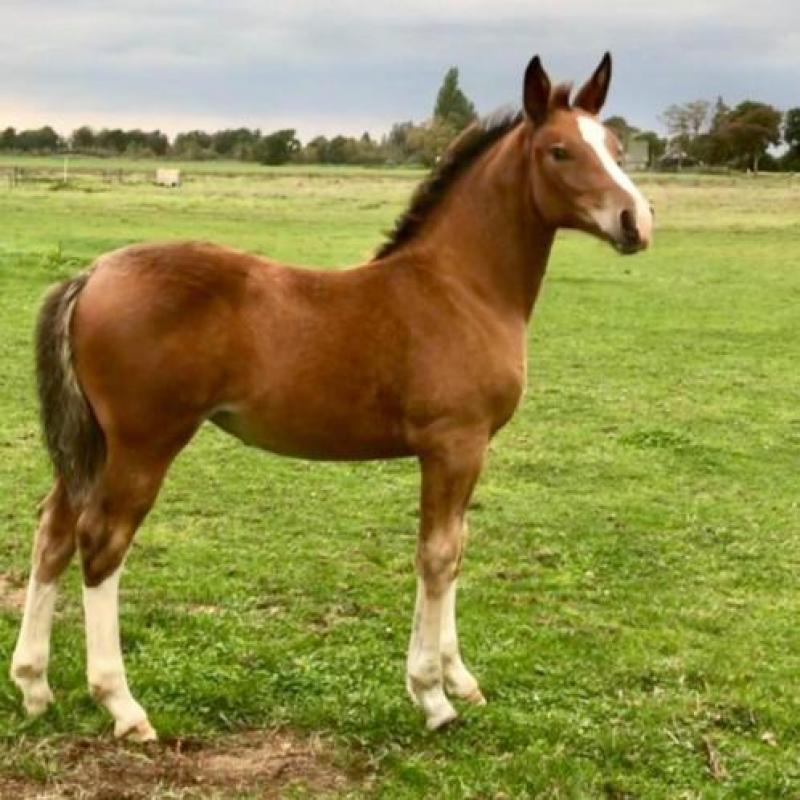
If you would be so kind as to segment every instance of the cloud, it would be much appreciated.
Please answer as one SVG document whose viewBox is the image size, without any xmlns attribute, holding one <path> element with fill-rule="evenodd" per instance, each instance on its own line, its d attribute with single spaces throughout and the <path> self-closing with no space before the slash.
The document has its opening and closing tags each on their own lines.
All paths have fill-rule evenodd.
<svg viewBox="0 0 800 800">
<path fill-rule="evenodd" d="M 65 128 L 81 118 L 99 125 L 133 124 L 165 128 L 244 124 L 270 129 L 293 122 L 303 134 L 386 130 L 392 121 L 427 116 L 445 68 L 459 65 L 463 87 L 483 111 L 518 100 L 523 66 L 534 52 L 540 52 L 556 77 L 580 80 L 589 73 L 606 48 L 616 57 L 610 110 L 640 125 L 657 126 L 657 116 L 669 103 L 722 94 L 731 103 L 750 95 L 785 107 L 794 101 L 792 92 L 800 66 L 800 4 L 778 1 L 706 0 L 651 4 L 618 0 L 611 6 L 587 0 L 458 0 L 387 2 L 296 0 L 290 3 L 236 0 L 222 4 L 205 0 L 116 0 L 112 3 L 89 0 L 4 0 L 0 42 L 0 72 L 6 77 L 0 89 L 0 124 L 23 124 L 39 115 Z"/>
</svg>

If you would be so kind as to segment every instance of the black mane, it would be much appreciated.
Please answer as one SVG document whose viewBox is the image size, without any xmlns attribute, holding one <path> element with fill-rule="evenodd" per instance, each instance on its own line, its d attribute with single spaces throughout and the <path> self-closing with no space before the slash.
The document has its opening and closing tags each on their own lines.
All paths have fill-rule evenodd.
<svg viewBox="0 0 800 800">
<path fill-rule="evenodd" d="M 507 133 L 522 122 L 523 112 L 507 111 L 470 125 L 463 133 L 454 140 L 430 174 L 415 190 L 408 208 L 397 221 L 393 230 L 388 234 L 388 238 L 377 251 L 374 258 L 379 259 L 389 255 L 414 238 L 430 215 L 453 185 L 471 164 Z"/>
</svg>

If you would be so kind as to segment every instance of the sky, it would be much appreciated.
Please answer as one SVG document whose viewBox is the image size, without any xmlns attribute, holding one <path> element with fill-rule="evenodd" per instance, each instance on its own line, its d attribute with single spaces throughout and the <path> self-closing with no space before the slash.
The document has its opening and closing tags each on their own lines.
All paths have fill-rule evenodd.
<svg viewBox="0 0 800 800">
<path fill-rule="evenodd" d="M 647 1 L 549 0 L 251 0 L 0 0 L 0 128 L 51 125 L 64 134 L 78 126 L 159 128 L 171 134 L 181 130 L 248 126 L 266 131 L 293 126 L 304 141 L 318 134 L 385 134 L 394 122 L 429 117 L 445 70 L 458 66 L 461 86 L 483 114 L 507 104 L 520 105 L 522 75 L 529 58 L 539 53 L 553 80 L 585 81 L 607 49 L 614 57 L 614 77 L 604 115 L 619 114 L 638 127 L 662 130 L 658 115 L 670 104 L 721 95 L 730 106 L 746 98 L 767 101 L 783 109 L 800 105 L 800 2 L 789 0 L 672 0 L 655 4 Z"/>
</svg>

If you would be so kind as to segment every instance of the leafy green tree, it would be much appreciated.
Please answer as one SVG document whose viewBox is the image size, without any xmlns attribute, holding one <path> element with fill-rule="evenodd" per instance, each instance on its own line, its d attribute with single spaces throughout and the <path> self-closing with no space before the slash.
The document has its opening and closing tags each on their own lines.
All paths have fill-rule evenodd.
<svg viewBox="0 0 800 800">
<path fill-rule="evenodd" d="M 88 126 L 81 126 L 72 132 L 69 141 L 70 149 L 80 151 L 91 151 L 95 146 L 95 134 L 92 128 Z"/>
<path fill-rule="evenodd" d="M 780 160 L 781 168 L 792 171 L 796 171 L 800 170 L 800 108 L 796 107 L 788 110 L 784 119 L 783 138 L 789 149 L 787 151 Z"/>
<path fill-rule="evenodd" d="M 783 137 L 786 144 L 793 150 L 800 152 L 800 107 L 790 108 L 786 113 L 783 131 Z"/>
<path fill-rule="evenodd" d="M 196 130 L 177 134 L 172 146 L 172 153 L 177 156 L 193 160 L 214 158 L 216 154 L 212 148 L 212 137 L 207 132 Z"/>
<path fill-rule="evenodd" d="M 611 116 L 603 121 L 604 125 L 613 131 L 621 143 L 624 149 L 627 149 L 632 136 L 638 133 L 638 128 L 630 125 L 624 117 L 620 116 Z"/>
<path fill-rule="evenodd" d="M 296 131 L 292 129 L 282 129 L 262 137 L 255 149 L 256 158 L 261 164 L 278 165 L 287 163 L 300 149 L 300 143 L 296 137 Z"/>
<path fill-rule="evenodd" d="M 407 162 L 422 164 L 426 166 L 431 166 L 435 164 L 458 133 L 457 129 L 447 120 L 435 119 L 426 125 L 414 126 L 407 131 L 406 140 L 408 154 Z"/>
<path fill-rule="evenodd" d="M 718 133 L 724 126 L 730 113 L 730 107 L 726 104 L 721 96 L 718 96 L 714 106 L 714 109 L 711 117 L 710 132 L 712 134 Z"/>
<path fill-rule="evenodd" d="M 37 129 L 23 130 L 16 135 L 15 142 L 15 148 L 27 152 L 37 152 L 44 153 L 58 151 L 63 145 L 63 141 L 50 125 Z"/>
<path fill-rule="evenodd" d="M 328 163 L 340 164 L 353 163 L 358 149 L 356 141 L 350 137 L 339 135 L 329 141 L 327 149 L 327 159 Z"/>
<path fill-rule="evenodd" d="M 451 67 L 446 73 L 441 87 L 438 92 L 434 111 L 434 121 L 447 123 L 458 132 L 462 130 L 475 120 L 477 115 L 473 104 L 466 96 L 458 85 L 458 67 Z"/>
<path fill-rule="evenodd" d="M 169 140 L 168 136 L 159 130 L 155 130 L 148 133 L 146 137 L 146 143 L 149 150 L 156 156 L 163 156 L 168 152 L 169 146 Z"/>
<path fill-rule="evenodd" d="M 0 133 L 0 149 L 8 150 L 16 148 L 16 138 L 17 136 L 15 128 L 9 126 Z"/>
<path fill-rule="evenodd" d="M 220 130 L 211 135 L 212 142 L 211 146 L 216 153 L 222 157 L 235 158 L 242 160 L 252 160 L 256 158 L 256 152 L 262 137 L 259 129 L 251 130 L 246 128 Z"/>
<path fill-rule="evenodd" d="M 307 163 L 326 163 L 327 159 L 328 141 L 326 137 L 320 135 L 309 141 L 303 148 L 300 155 L 301 160 Z"/>
<path fill-rule="evenodd" d="M 102 129 L 96 135 L 96 144 L 97 148 L 103 151 L 111 153 L 120 154 L 124 153 L 129 143 L 129 138 L 125 131 L 121 129 Z"/>
<path fill-rule="evenodd" d="M 733 157 L 742 165 L 752 169 L 757 172 L 759 168 L 759 163 L 770 145 L 778 145 L 781 139 L 781 129 L 782 115 L 780 111 L 768 104 L 748 100 L 739 104 L 729 113 L 722 132 L 728 139 Z"/>
</svg>

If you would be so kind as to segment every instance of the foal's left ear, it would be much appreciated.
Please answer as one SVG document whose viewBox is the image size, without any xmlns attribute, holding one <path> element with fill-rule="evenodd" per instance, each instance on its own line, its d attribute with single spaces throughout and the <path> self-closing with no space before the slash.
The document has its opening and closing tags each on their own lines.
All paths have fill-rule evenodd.
<svg viewBox="0 0 800 800">
<path fill-rule="evenodd" d="M 598 114 L 605 102 L 612 74 L 612 65 L 610 53 L 606 52 L 597 68 L 592 76 L 580 90 L 575 98 L 573 105 L 594 115 Z"/>
</svg>

